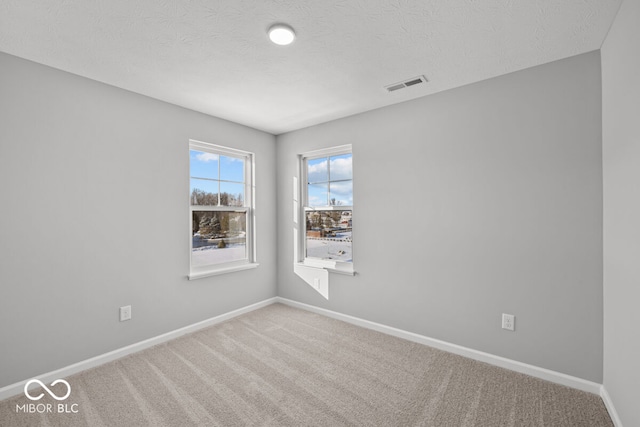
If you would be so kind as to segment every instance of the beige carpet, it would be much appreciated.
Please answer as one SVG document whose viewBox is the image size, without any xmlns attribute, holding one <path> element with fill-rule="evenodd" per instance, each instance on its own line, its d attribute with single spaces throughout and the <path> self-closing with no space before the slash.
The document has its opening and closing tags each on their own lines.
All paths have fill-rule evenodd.
<svg viewBox="0 0 640 427">
<path fill-rule="evenodd" d="M 604 405 L 598 396 L 554 384 L 280 304 L 275 304 L 228 321 L 68 378 L 72 393 L 64 402 L 67 410 L 76 409 L 77 413 L 57 413 L 57 402 L 47 394 L 41 401 L 32 402 L 23 396 L 0 402 L 0 426 L 376 426 L 613 426 Z M 16 413 L 17 406 L 25 403 L 52 404 L 52 413 Z M 51 388 L 60 396 L 66 391 L 62 384 Z"/>
</svg>

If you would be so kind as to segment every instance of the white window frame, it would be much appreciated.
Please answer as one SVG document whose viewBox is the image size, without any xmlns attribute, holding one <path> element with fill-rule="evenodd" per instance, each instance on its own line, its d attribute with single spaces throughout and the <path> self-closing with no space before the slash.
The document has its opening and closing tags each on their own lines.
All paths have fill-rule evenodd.
<svg viewBox="0 0 640 427">
<path fill-rule="evenodd" d="M 298 214 L 296 216 L 300 218 L 300 230 L 298 244 L 297 262 L 305 266 L 326 269 L 333 272 L 350 275 L 355 275 L 354 265 L 353 238 L 353 228 L 352 231 L 352 261 L 328 260 L 306 257 L 307 230 L 306 219 L 307 212 L 314 211 L 338 211 L 347 210 L 351 211 L 353 217 L 354 205 L 330 205 L 319 207 L 311 207 L 308 202 L 308 188 L 307 161 L 315 159 L 336 156 L 346 154 L 351 154 L 353 160 L 352 144 L 338 146 L 307 152 L 299 155 L 299 174 L 300 178 L 299 193 L 300 206 Z M 353 172 L 351 181 L 354 181 Z"/>
<path fill-rule="evenodd" d="M 244 206 L 223 206 L 191 205 L 191 158 L 189 154 L 189 188 L 188 192 L 189 216 L 188 224 L 189 228 L 189 280 L 254 268 L 258 266 L 256 259 L 255 226 L 255 158 L 254 153 L 200 141 L 189 140 L 189 151 L 194 150 L 230 157 L 241 158 L 245 161 L 244 174 L 245 193 L 243 202 Z M 193 230 L 192 225 L 193 211 L 242 212 L 246 213 L 246 258 L 230 262 L 200 266 L 192 265 L 193 241 Z"/>
</svg>

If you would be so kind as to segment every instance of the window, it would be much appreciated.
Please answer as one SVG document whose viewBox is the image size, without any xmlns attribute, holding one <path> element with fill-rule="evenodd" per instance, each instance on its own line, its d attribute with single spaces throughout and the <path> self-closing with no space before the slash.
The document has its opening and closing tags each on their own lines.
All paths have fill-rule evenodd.
<svg viewBox="0 0 640 427">
<path fill-rule="evenodd" d="M 190 279 L 248 268 L 255 266 L 253 226 L 253 154 L 233 149 L 196 141 L 190 141 L 190 227 L 191 231 L 190 244 Z"/>
<path fill-rule="evenodd" d="M 306 265 L 322 267 L 340 271 L 353 272 L 352 228 L 353 206 L 353 178 L 351 145 L 308 153 L 301 156 L 301 176 L 304 184 L 302 190 L 303 228 L 300 257 Z"/>
</svg>

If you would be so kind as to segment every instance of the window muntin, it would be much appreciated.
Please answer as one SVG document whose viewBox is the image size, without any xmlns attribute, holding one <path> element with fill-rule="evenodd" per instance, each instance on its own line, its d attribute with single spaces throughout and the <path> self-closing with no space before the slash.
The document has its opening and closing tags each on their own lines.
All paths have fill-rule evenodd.
<svg viewBox="0 0 640 427">
<path fill-rule="evenodd" d="M 225 147 L 194 141 L 190 141 L 190 199 L 191 247 L 190 257 L 191 275 L 253 262 L 252 207 L 252 185 L 253 154 Z"/>
<path fill-rule="evenodd" d="M 310 207 L 343 206 L 349 206 L 353 205 L 352 163 L 352 153 L 348 153 L 331 156 L 305 159 L 305 168 L 307 180 L 307 192 L 306 205 Z"/>
<path fill-rule="evenodd" d="M 244 206 L 246 178 L 244 171 L 246 158 L 225 156 L 210 152 L 190 149 L 191 184 L 191 205 L 225 206 Z"/>
<path fill-rule="evenodd" d="M 305 184 L 303 188 L 304 232 L 303 250 L 301 255 L 305 261 L 309 260 L 326 262 L 328 267 L 332 267 L 337 263 L 353 263 L 352 244 L 353 183 L 352 156 L 350 146 L 333 149 L 325 150 L 321 153 L 312 153 L 302 156 L 302 168 Z"/>
</svg>

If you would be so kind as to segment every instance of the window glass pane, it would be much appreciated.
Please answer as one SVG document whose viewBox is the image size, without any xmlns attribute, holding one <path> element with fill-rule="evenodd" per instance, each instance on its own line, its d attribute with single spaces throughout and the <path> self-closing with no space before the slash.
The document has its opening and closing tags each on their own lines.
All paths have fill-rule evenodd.
<svg viewBox="0 0 640 427">
<path fill-rule="evenodd" d="M 344 154 L 330 157 L 330 181 L 341 180 L 351 180 L 353 175 L 352 172 L 352 154 Z"/>
<path fill-rule="evenodd" d="M 306 257 L 348 262 L 352 262 L 352 210 L 338 211 L 333 211 L 311 211 L 306 213 Z"/>
<path fill-rule="evenodd" d="M 328 202 L 328 183 L 322 184 L 308 184 L 308 192 L 307 196 L 308 200 L 307 202 L 307 206 L 315 207 L 320 206 L 327 206 Z"/>
<path fill-rule="evenodd" d="M 307 160 L 307 178 L 309 183 L 326 182 L 329 180 L 328 177 L 327 158 L 321 158 L 317 159 Z"/>
<path fill-rule="evenodd" d="M 203 178 L 218 179 L 218 168 L 219 156 L 216 154 L 194 150 L 190 150 L 190 176 L 193 177 Z"/>
<path fill-rule="evenodd" d="M 349 181 L 345 181 L 333 182 L 330 183 L 330 205 L 335 206 L 345 205 L 349 206 L 353 206 L 353 183 L 350 179 Z"/>
<path fill-rule="evenodd" d="M 244 192 L 245 188 L 244 184 L 221 182 L 220 187 L 221 195 L 220 193 L 221 202 L 221 206 L 244 206 Z"/>
<path fill-rule="evenodd" d="M 240 158 L 225 156 L 220 156 L 220 179 L 227 181 L 244 182 L 244 160 Z"/>
<path fill-rule="evenodd" d="M 214 206 L 218 205 L 218 181 L 198 179 L 192 178 L 190 181 L 191 192 L 190 201 L 191 205 L 205 205 Z"/>
<path fill-rule="evenodd" d="M 246 232 L 246 212 L 226 212 L 192 211 L 192 266 L 211 265 L 247 259 Z"/>
</svg>

